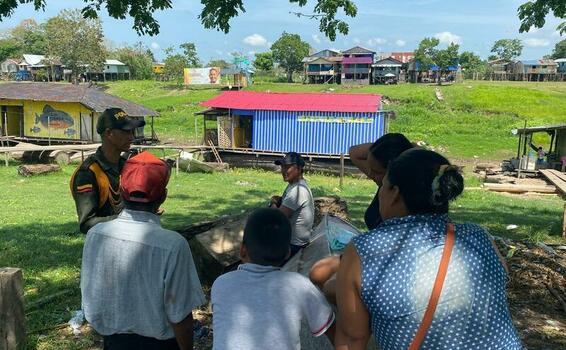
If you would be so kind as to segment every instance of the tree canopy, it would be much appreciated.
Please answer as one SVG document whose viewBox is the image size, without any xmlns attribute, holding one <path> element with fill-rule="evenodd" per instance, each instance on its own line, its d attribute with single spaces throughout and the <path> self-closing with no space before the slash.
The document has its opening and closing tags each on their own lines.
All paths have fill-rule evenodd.
<svg viewBox="0 0 566 350">
<path fill-rule="evenodd" d="M 519 32 L 527 32 L 532 28 L 542 28 L 545 24 L 547 14 L 552 13 L 557 18 L 566 19 L 566 1 L 562 0 L 531 0 L 521 5 L 518 9 L 518 15 L 521 22 Z M 566 34 L 566 22 L 562 22 L 557 28 L 560 34 Z"/>
<path fill-rule="evenodd" d="M 118 19 L 124 19 L 129 16 L 134 20 L 133 27 L 138 34 L 158 35 L 160 28 L 159 23 L 154 17 L 154 12 L 172 8 L 173 0 L 149 0 L 145 1 L 131 0 L 83 0 L 87 5 L 81 9 L 83 17 L 92 19 L 97 18 L 104 7 L 105 7 L 109 16 Z M 331 40 L 335 39 L 337 31 L 347 35 L 349 28 L 348 24 L 337 16 L 339 11 L 350 17 L 355 17 L 358 12 L 353 0 L 310 0 L 316 3 L 313 14 L 298 14 L 318 20 L 320 31 L 326 34 Z M 244 0 L 200 0 L 204 6 L 199 16 L 201 22 L 205 28 L 214 29 L 228 33 L 230 29 L 230 21 L 241 13 L 245 12 Z M 20 4 L 33 3 L 36 10 L 44 10 L 47 4 L 47 0 L 11 0 L 7 1 L 0 1 L 0 21 L 4 18 L 12 15 L 14 11 Z M 287 0 L 302 7 L 306 6 L 309 0 Z"/>
<path fill-rule="evenodd" d="M 272 52 L 264 52 L 262 53 L 257 53 L 255 54 L 255 58 L 253 64 L 256 69 L 263 71 L 269 71 L 273 69 L 274 65 Z"/>
<path fill-rule="evenodd" d="M 288 82 L 292 82 L 292 73 L 298 71 L 302 71 L 303 67 L 302 59 L 309 54 L 310 45 L 306 42 L 302 40 L 298 34 L 291 34 L 284 31 L 281 36 L 271 47 L 273 58 L 273 60 L 286 70 Z"/>
<path fill-rule="evenodd" d="M 86 19 L 82 17 L 79 10 L 63 10 L 56 16 L 49 19 L 45 25 L 47 41 L 47 59 L 59 58 L 62 64 L 72 71 L 74 78 L 78 73 L 86 71 L 95 72 L 102 72 L 106 55 L 106 51 L 103 45 L 103 33 L 101 23 L 99 19 Z"/>
<path fill-rule="evenodd" d="M 498 58 L 502 59 L 511 60 L 520 56 L 522 52 L 523 46 L 522 42 L 518 39 L 501 39 L 496 41 L 492 47 L 491 52 L 496 54 Z"/>
<path fill-rule="evenodd" d="M 439 39 L 435 38 L 425 38 L 419 43 L 419 47 L 415 51 L 415 60 L 419 61 L 421 66 L 419 70 L 428 70 L 433 64 L 437 65 L 440 71 L 447 71 L 450 66 L 458 64 L 459 56 L 458 52 L 459 48 L 459 44 L 452 43 L 444 49 L 439 49 L 438 46 L 440 43 Z M 441 84 L 441 74 L 437 74 L 438 84 Z"/>
<path fill-rule="evenodd" d="M 556 59 L 562 58 L 566 58 L 566 39 L 564 39 L 556 44 L 552 54 L 551 57 L 551 58 Z"/>
</svg>

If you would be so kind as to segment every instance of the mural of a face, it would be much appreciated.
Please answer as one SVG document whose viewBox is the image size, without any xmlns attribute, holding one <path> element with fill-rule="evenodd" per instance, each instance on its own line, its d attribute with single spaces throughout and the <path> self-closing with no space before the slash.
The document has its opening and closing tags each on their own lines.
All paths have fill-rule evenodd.
<svg viewBox="0 0 566 350">
<path fill-rule="evenodd" d="M 219 73 L 217 68 L 211 68 L 209 71 L 209 75 L 210 83 L 212 84 L 216 84 L 218 80 Z"/>
</svg>

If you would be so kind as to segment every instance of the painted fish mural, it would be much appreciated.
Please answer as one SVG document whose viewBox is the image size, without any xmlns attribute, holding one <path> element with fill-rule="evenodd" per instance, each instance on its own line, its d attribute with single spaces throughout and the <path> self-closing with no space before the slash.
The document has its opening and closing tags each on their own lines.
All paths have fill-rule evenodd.
<svg viewBox="0 0 566 350">
<path fill-rule="evenodd" d="M 40 123 L 44 128 L 63 129 L 69 128 L 74 125 L 74 121 L 72 117 L 64 111 L 54 109 L 54 108 L 49 105 L 44 105 L 43 111 L 41 115 L 36 114 L 35 121 L 35 125 Z"/>
<path fill-rule="evenodd" d="M 67 129 L 66 129 L 64 133 L 66 135 L 69 137 L 70 137 L 76 134 L 76 130 L 71 128 Z"/>
<path fill-rule="evenodd" d="M 42 129 L 37 126 L 32 127 L 34 128 L 30 128 L 30 132 L 35 133 L 39 133 L 41 130 Z"/>
</svg>

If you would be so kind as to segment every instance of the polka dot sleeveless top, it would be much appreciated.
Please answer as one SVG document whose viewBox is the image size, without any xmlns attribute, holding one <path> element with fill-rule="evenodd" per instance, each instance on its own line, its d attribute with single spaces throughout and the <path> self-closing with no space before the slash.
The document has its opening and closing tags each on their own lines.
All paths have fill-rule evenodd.
<svg viewBox="0 0 566 350">
<path fill-rule="evenodd" d="M 414 215 L 386 220 L 375 229 L 355 238 L 354 244 L 361 261 L 362 271 L 362 299 L 371 317 L 371 329 L 381 350 L 408 348 L 421 322 L 429 300 L 440 262 L 446 234 L 447 215 Z M 420 349 L 523 349 L 511 319 L 506 296 L 506 273 L 497 256 L 485 231 L 479 226 L 472 224 L 459 224 L 455 226 L 456 239 L 441 296 L 431 325 Z"/>
</svg>

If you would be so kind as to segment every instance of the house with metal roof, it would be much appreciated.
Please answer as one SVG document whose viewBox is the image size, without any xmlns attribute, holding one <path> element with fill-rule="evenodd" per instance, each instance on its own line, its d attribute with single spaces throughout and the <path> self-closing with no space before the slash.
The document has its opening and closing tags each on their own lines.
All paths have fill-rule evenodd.
<svg viewBox="0 0 566 350">
<path fill-rule="evenodd" d="M 558 73 L 562 73 L 565 74 L 566 72 L 566 58 L 559 58 L 561 59 L 557 59 L 553 61 L 558 65 L 557 69 Z"/>
<path fill-rule="evenodd" d="M 341 79 L 342 83 L 347 84 L 353 84 L 368 85 L 370 84 L 371 66 L 374 62 L 374 57 L 376 52 L 359 46 L 343 51 Z"/>
<path fill-rule="evenodd" d="M 338 50 L 325 49 L 315 53 L 307 57 L 303 58 L 304 70 L 305 79 L 307 83 L 312 84 L 340 83 L 341 74 L 341 63 L 343 58 Z"/>
<path fill-rule="evenodd" d="M 533 75 L 556 74 L 557 72 L 558 64 L 554 61 L 549 59 L 542 59 L 538 60 L 524 60 L 515 62 L 512 69 L 514 73 L 519 73 L 528 75 L 535 74 Z"/>
<path fill-rule="evenodd" d="M 100 137 L 96 132 L 96 124 L 101 113 L 107 108 L 116 107 L 123 109 L 129 116 L 140 119 L 150 118 L 145 127 L 136 129 L 134 133 L 136 139 L 140 142 L 144 141 L 157 140 L 153 128 L 153 118 L 159 115 L 156 111 L 87 86 L 81 85 L 54 83 L 22 83 L 0 83 L 0 100 L 1 136 L 13 136 L 16 139 L 41 143 L 53 142 L 66 143 L 85 143 L 100 142 Z M 151 129 L 147 136 L 146 132 L 147 128 Z"/>
<path fill-rule="evenodd" d="M 403 62 L 402 62 L 391 57 L 379 60 L 372 64 L 372 81 L 374 84 L 395 83 L 399 82 Z"/>
<path fill-rule="evenodd" d="M 116 59 L 105 59 L 104 66 L 102 72 L 90 72 L 87 67 L 86 78 L 88 80 L 108 81 L 125 80 L 130 80 L 130 71 L 129 66 Z"/>
<path fill-rule="evenodd" d="M 210 108 L 196 114 L 204 116 L 204 143 L 208 145 L 209 141 L 218 146 L 221 151 L 272 152 L 285 152 L 294 151 L 304 154 L 334 156 L 348 153 L 349 147 L 355 144 L 374 141 L 387 131 L 387 113 L 381 109 L 381 96 L 374 94 L 302 93 L 274 93 L 239 91 L 227 91 L 200 104 Z"/>
</svg>

